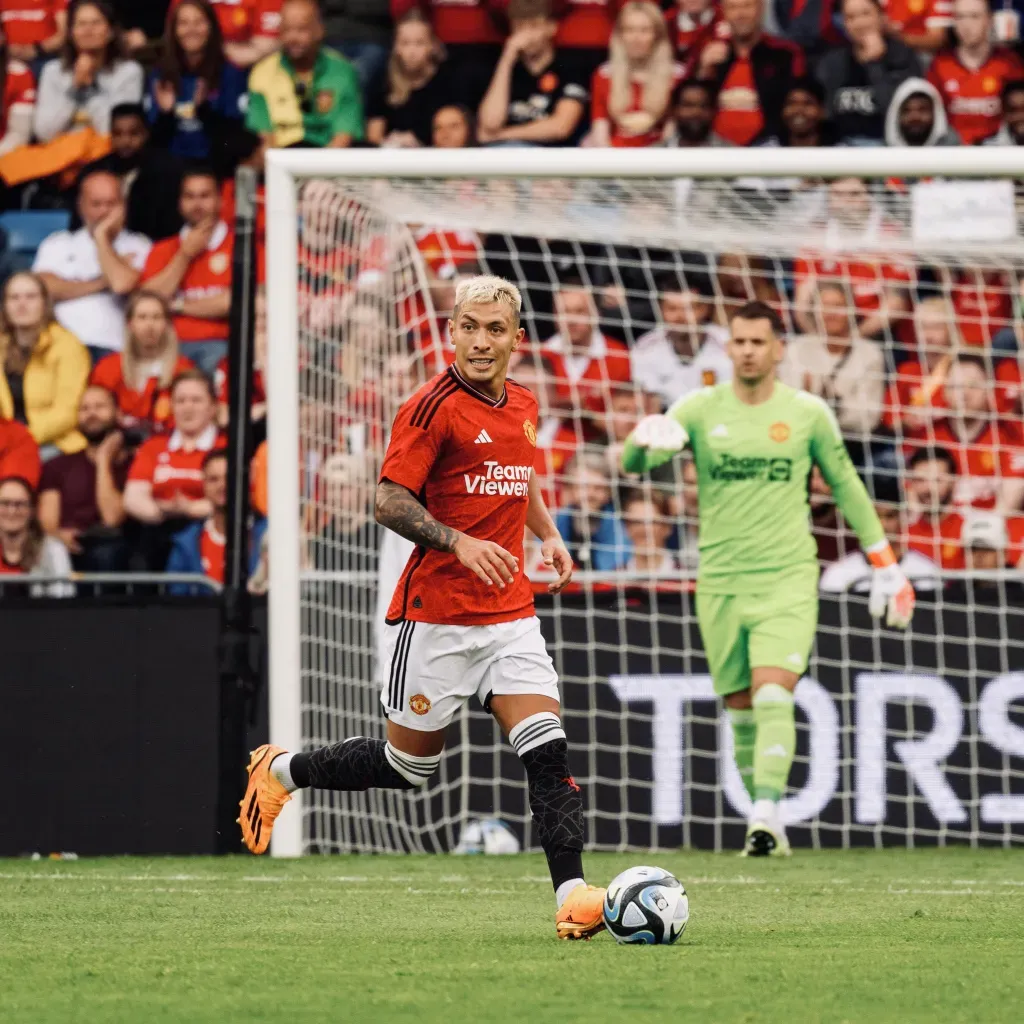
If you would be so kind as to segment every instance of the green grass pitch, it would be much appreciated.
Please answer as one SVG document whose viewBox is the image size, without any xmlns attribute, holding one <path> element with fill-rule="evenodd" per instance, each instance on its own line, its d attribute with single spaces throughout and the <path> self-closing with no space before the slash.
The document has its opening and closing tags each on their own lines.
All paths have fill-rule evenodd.
<svg viewBox="0 0 1024 1024">
<path fill-rule="evenodd" d="M 691 920 L 683 939 L 674 947 L 617 947 L 606 933 L 587 943 L 561 943 L 554 938 L 552 896 L 542 857 L 330 857 L 287 862 L 253 858 L 84 860 L 76 862 L 0 861 L 0 1018 L 5 1024 L 155 1022 L 445 1022 L 701 1021 L 794 1022 L 1020 1022 L 1024 1013 L 1024 857 L 1018 850 L 943 850 L 798 853 L 789 862 L 755 861 L 698 853 L 592 855 L 585 859 L 591 881 L 603 883 L 624 867 L 651 861 L 676 872 L 690 891 Z"/>
</svg>

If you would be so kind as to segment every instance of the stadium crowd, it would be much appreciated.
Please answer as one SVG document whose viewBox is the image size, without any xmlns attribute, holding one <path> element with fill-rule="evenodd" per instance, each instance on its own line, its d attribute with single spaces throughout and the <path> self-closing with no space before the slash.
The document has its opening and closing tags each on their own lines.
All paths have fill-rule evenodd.
<svg viewBox="0 0 1024 1024">
<path fill-rule="evenodd" d="M 226 502 L 227 353 L 234 241 L 234 171 L 243 164 L 259 171 L 268 147 L 650 147 L 1004 146 L 1024 144 L 1023 0 L 852 0 L 573 0 L 71 0 L 0 0 L 3 81 L 0 132 L 0 227 L 6 232 L 0 300 L 0 574 L 60 576 L 71 572 L 172 571 L 223 580 Z M 389 253 L 374 238 L 354 252 L 338 186 L 314 180 L 303 189 L 300 258 L 305 365 L 302 462 L 308 563 L 315 568 L 375 568 L 380 538 L 370 507 L 374 470 L 396 402 L 444 364 L 438 341 L 459 277 L 485 270 L 521 284 L 529 343 L 516 354 L 512 374 L 538 394 L 537 470 L 579 567 L 665 579 L 692 576 L 697 564 L 695 480 L 686 461 L 654 485 L 620 475 L 616 453 L 637 419 L 732 373 L 724 345 L 731 310 L 756 297 L 778 309 L 790 334 L 780 378 L 830 403 L 910 574 L 925 587 L 941 586 L 940 570 L 1015 568 L 1024 556 L 1024 434 L 1021 409 L 1024 265 L 914 260 L 895 254 L 908 182 L 847 180 L 791 183 L 787 202 L 807 202 L 820 240 L 790 258 L 750 251 L 687 252 L 476 234 L 438 225 L 416 226 L 415 249 L 429 287 L 385 310 Z M 816 474 L 809 483 L 825 589 L 866 586 L 869 573 Z M 252 572 L 265 587 L 266 443 L 253 459 Z M 265 439 L 266 306 L 262 291 L 256 305 L 253 421 L 258 443 Z M 30 223 L 60 225 L 30 245 L 13 243 Z"/>
</svg>

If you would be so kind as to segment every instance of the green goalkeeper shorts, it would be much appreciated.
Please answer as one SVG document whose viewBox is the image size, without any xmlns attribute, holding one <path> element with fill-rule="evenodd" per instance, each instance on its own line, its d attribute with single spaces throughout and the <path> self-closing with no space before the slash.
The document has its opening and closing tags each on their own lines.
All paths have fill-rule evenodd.
<svg viewBox="0 0 1024 1024">
<path fill-rule="evenodd" d="M 817 588 L 790 584 L 769 593 L 742 595 L 703 594 L 698 584 L 696 599 L 697 617 L 716 694 L 723 696 L 750 688 L 752 669 L 766 667 L 781 668 L 801 675 L 805 672 L 813 644 L 818 614 Z"/>
</svg>

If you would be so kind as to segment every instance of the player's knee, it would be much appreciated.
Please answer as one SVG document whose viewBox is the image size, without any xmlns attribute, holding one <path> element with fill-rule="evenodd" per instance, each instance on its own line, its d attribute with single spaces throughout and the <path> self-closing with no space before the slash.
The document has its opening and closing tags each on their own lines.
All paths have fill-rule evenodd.
<svg viewBox="0 0 1024 1024">
<path fill-rule="evenodd" d="M 413 755 L 397 750 L 389 741 L 385 745 L 385 757 L 395 773 L 407 782 L 410 787 L 419 787 L 425 785 L 436 771 L 439 766 L 441 754 L 425 757 Z"/>
</svg>

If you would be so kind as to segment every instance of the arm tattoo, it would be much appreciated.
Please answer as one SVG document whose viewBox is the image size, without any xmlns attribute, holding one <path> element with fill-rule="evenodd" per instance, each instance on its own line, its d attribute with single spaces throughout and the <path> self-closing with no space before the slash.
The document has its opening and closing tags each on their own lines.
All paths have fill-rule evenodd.
<svg viewBox="0 0 1024 1024">
<path fill-rule="evenodd" d="M 452 552 L 461 533 L 435 520 L 423 505 L 404 487 L 389 480 L 383 480 L 377 486 L 375 500 L 375 518 L 378 523 L 420 546 L 446 552 Z"/>
</svg>

